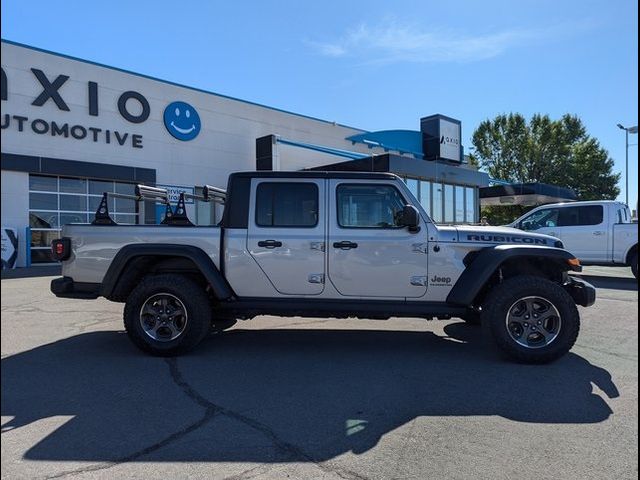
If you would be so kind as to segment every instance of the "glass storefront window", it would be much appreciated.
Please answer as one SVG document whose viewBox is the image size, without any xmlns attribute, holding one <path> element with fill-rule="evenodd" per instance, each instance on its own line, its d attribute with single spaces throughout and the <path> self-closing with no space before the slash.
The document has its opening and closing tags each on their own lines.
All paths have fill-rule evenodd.
<svg viewBox="0 0 640 480">
<path fill-rule="evenodd" d="M 425 210 L 431 218 L 431 183 L 427 181 L 420 181 L 420 198 L 419 200 L 421 205 Z"/>
<path fill-rule="evenodd" d="M 105 192 L 113 192 L 114 188 L 114 182 L 104 181 L 93 180 L 89 180 L 89 194 L 101 195 Z"/>
<path fill-rule="evenodd" d="M 87 212 L 87 195 L 60 195 L 60 210 L 67 211 L 72 211 Z"/>
<path fill-rule="evenodd" d="M 405 181 L 409 189 L 415 198 L 417 199 L 419 198 L 418 185 L 418 180 L 409 178 L 405 180 Z"/>
<path fill-rule="evenodd" d="M 30 208 L 44 210 L 58 210 L 58 194 L 33 193 L 29 193 L 29 202 Z"/>
<path fill-rule="evenodd" d="M 87 223 L 87 213 L 60 213 L 60 221 L 61 225 L 72 223 Z"/>
<path fill-rule="evenodd" d="M 29 189 L 32 191 L 42 191 L 57 192 L 57 177 L 52 177 L 36 175 L 29 175 Z"/>
<path fill-rule="evenodd" d="M 59 230 L 38 230 L 32 229 L 31 234 L 31 247 L 43 247 L 50 248 L 51 243 L 54 239 L 59 238 Z"/>
<path fill-rule="evenodd" d="M 85 179 L 71 178 L 67 178 L 61 177 L 59 180 L 60 192 L 69 193 L 74 193 L 87 194 L 87 183 Z"/>
<path fill-rule="evenodd" d="M 29 241 L 32 263 L 48 263 L 53 261 L 50 252 L 50 241 L 60 236 L 61 227 L 70 223 L 86 223 L 91 220 L 101 200 L 102 193 L 106 191 L 133 194 L 135 185 L 119 182 L 96 180 L 89 180 L 84 178 L 61 177 L 37 175 L 29 175 L 29 225 L 31 229 L 31 237 Z M 131 200 L 119 199 L 109 198 L 109 209 L 112 214 L 116 212 L 113 218 L 119 223 L 128 224 L 137 224 L 138 216 L 135 212 L 135 201 Z"/>
<path fill-rule="evenodd" d="M 115 185 L 115 192 L 118 193 L 130 195 L 134 195 L 135 193 L 135 185 L 133 184 L 116 182 Z"/>
<path fill-rule="evenodd" d="M 455 221 L 454 216 L 454 189 L 453 185 L 444 184 L 444 223 L 452 223 Z"/>
<path fill-rule="evenodd" d="M 476 206 L 476 201 L 475 188 L 471 187 L 465 187 L 465 217 L 467 223 L 477 223 L 476 214 L 477 209 Z"/>
<path fill-rule="evenodd" d="M 455 186 L 455 223 L 465 223 L 465 218 L 464 214 L 465 210 L 464 197 L 464 186 Z"/>
<path fill-rule="evenodd" d="M 127 199 L 115 198 L 115 211 L 119 213 L 136 213 L 136 201 Z"/>
<path fill-rule="evenodd" d="M 437 223 L 441 223 L 443 220 L 443 188 L 442 184 L 438 183 L 432 183 L 432 219 Z"/>
<path fill-rule="evenodd" d="M 58 219 L 58 212 L 49 212 L 29 211 L 29 226 L 32 228 L 56 228 L 59 226 Z"/>
</svg>

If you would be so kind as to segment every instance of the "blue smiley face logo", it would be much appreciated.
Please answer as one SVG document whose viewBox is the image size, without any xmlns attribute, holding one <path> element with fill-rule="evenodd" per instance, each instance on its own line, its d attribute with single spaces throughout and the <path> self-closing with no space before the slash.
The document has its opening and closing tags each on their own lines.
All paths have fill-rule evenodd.
<svg viewBox="0 0 640 480">
<path fill-rule="evenodd" d="M 184 102 L 178 101 L 171 103 L 165 108 L 163 117 L 165 126 L 169 133 L 175 138 L 182 141 L 189 141 L 194 139 L 199 134 L 201 127 L 201 123 L 200 118 L 196 110 L 190 105 Z"/>
</svg>

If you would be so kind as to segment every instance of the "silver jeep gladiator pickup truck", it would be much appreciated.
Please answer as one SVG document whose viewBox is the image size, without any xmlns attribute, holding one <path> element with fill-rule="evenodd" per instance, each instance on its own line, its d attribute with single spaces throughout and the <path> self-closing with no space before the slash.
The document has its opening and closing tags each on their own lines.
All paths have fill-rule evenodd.
<svg viewBox="0 0 640 480">
<path fill-rule="evenodd" d="M 124 302 L 124 326 L 132 342 L 145 351 L 159 355 L 176 355 L 196 347 L 211 330 L 226 330 L 239 319 L 249 319 L 259 315 L 386 319 L 390 317 L 448 318 L 459 317 L 471 323 L 481 323 L 497 346 L 511 358 L 528 363 L 545 363 L 556 359 L 570 351 L 579 333 L 580 320 L 576 305 L 589 306 L 595 302 L 595 287 L 567 274 L 581 269 L 579 261 L 554 237 L 504 227 L 436 226 L 400 178 L 389 173 L 305 172 L 241 172 L 230 175 L 227 190 L 213 189 L 198 200 L 224 202 L 222 221 L 215 227 L 193 226 L 184 213 L 184 196 L 173 212 L 164 191 L 139 185 L 136 200 L 154 198 L 167 204 L 167 216 L 162 225 L 116 225 L 108 215 L 106 192 L 92 224 L 65 225 L 62 238 L 52 242 L 53 255 L 62 262 L 62 278 L 53 279 L 50 290 L 59 297 L 92 299 L 102 296 L 114 302 Z"/>
</svg>

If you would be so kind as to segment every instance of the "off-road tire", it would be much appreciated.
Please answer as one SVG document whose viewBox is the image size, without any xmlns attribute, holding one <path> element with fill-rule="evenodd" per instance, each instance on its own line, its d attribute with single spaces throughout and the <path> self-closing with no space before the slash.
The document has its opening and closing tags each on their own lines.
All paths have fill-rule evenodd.
<svg viewBox="0 0 640 480">
<path fill-rule="evenodd" d="M 632 256 L 630 262 L 630 264 L 631 270 L 635 278 L 638 279 L 638 254 L 636 251 Z"/>
<path fill-rule="evenodd" d="M 161 356 L 173 356 L 182 354 L 196 347 L 205 337 L 210 330 L 211 320 L 211 303 L 204 289 L 197 283 L 186 276 L 174 274 L 161 274 L 144 277 L 128 297 L 124 310 L 124 325 L 129 338 L 137 347 L 150 354 Z M 180 300 L 184 306 L 187 314 L 187 321 L 183 331 L 177 338 L 169 341 L 157 341 L 150 337 L 144 330 L 141 324 L 140 317 L 141 308 L 149 298 L 160 294 L 169 294 Z"/>
<path fill-rule="evenodd" d="M 541 364 L 551 362 L 565 355 L 573 346 L 577 338 L 580 327 L 580 321 L 579 314 L 574 301 L 568 293 L 559 285 L 549 280 L 535 276 L 521 275 L 507 279 L 503 282 L 493 287 L 483 304 L 482 313 L 482 324 L 489 337 L 494 341 L 498 348 L 510 358 L 522 363 Z M 551 303 L 557 310 L 561 318 L 561 325 L 556 338 L 551 342 L 544 346 L 536 348 L 528 348 L 517 343 L 510 334 L 507 328 L 507 316 L 511 308 L 518 300 L 530 296 L 540 297 Z"/>
</svg>

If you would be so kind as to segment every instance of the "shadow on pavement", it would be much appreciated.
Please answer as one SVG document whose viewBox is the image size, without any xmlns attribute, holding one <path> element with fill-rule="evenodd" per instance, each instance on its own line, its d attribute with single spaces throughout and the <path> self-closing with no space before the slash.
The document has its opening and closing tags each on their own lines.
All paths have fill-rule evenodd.
<svg viewBox="0 0 640 480">
<path fill-rule="evenodd" d="M 349 451 L 361 453 L 373 448 L 384 434 L 420 416 L 501 416 L 518 422 L 547 423 L 599 423 L 613 413 L 601 396 L 592 392 L 592 382 L 611 399 L 619 394 L 608 372 L 571 353 L 552 365 L 533 366 L 508 363 L 479 341 L 480 330 L 462 322 L 446 325 L 446 338 L 427 332 L 406 331 L 286 329 L 258 330 L 235 329 L 205 341 L 195 353 L 176 359 L 149 358 L 132 347 L 123 333 L 105 332 L 86 333 L 2 359 L 2 416 L 15 417 L 3 425 L 3 436 L 20 427 L 54 416 L 70 416 L 26 452 L 25 457 L 34 460 L 267 462 L 324 461 Z"/>
<path fill-rule="evenodd" d="M 631 291 L 638 291 L 638 283 L 636 278 L 627 278 L 604 276 L 580 274 L 579 277 L 590 283 L 597 288 L 608 289 L 613 289 Z"/>
</svg>

